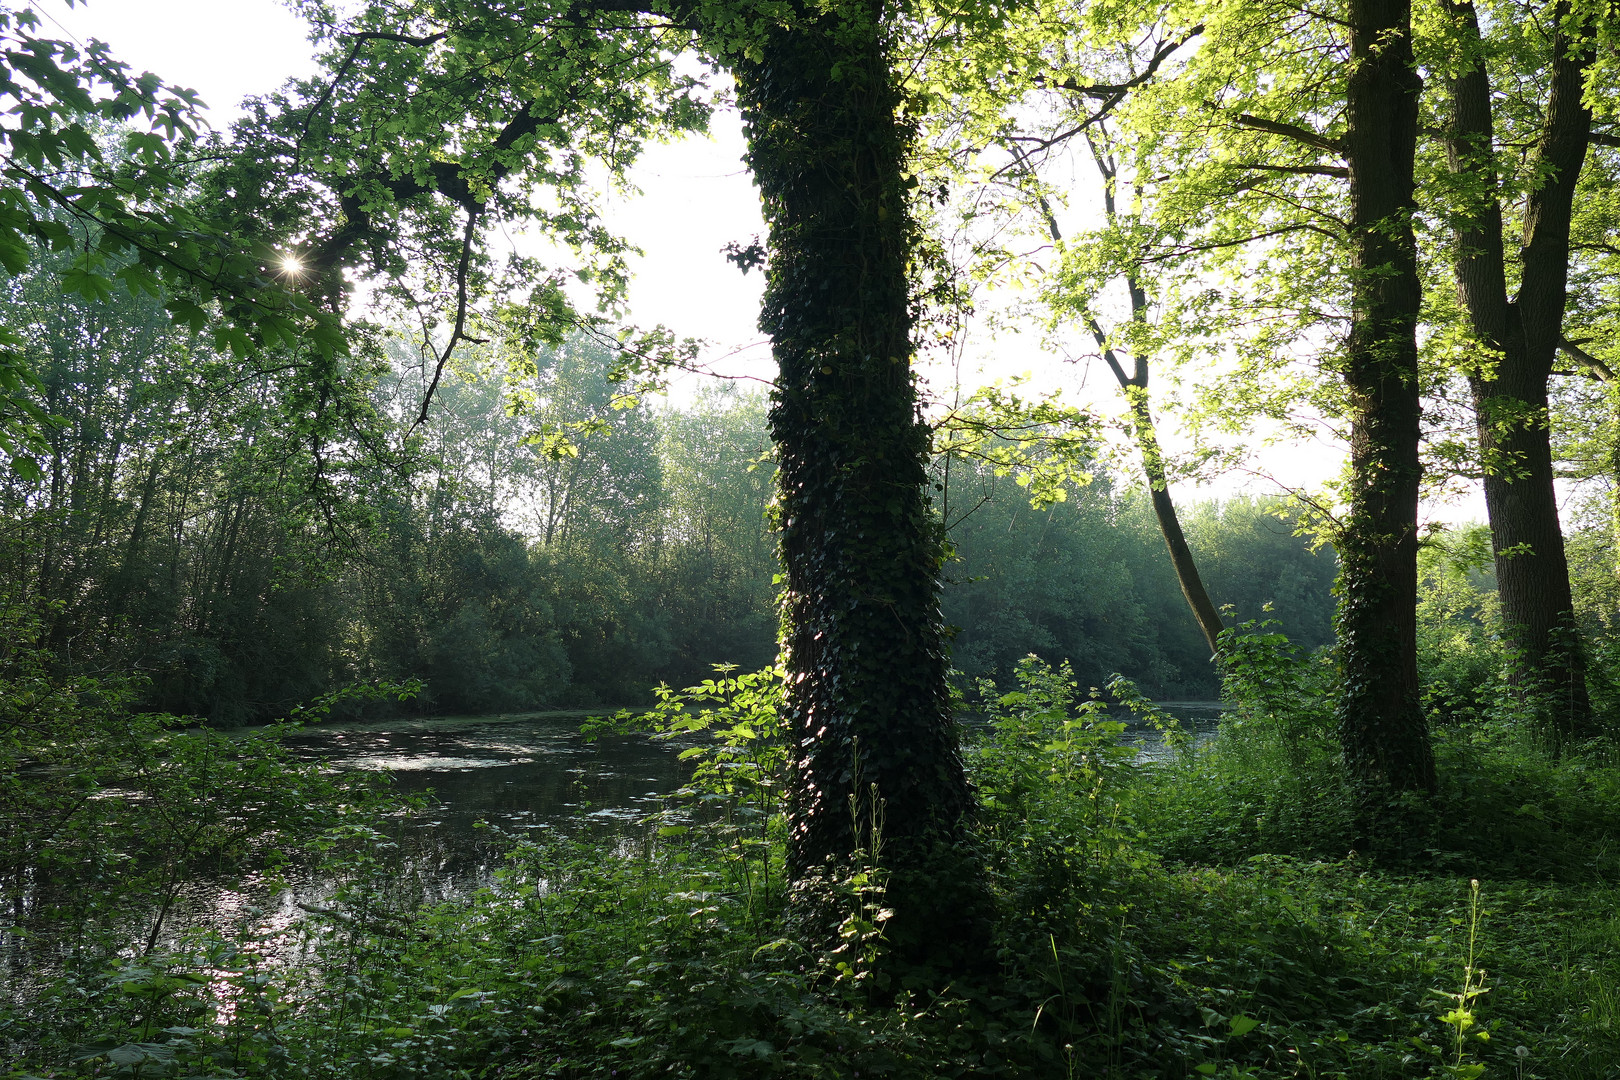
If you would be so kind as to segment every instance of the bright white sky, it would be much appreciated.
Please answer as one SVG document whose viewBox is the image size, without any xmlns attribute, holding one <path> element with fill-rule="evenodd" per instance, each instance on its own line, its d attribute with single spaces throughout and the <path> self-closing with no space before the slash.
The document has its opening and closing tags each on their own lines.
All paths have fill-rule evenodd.
<svg viewBox="0 0 1620 1080">
<path fill-rule="evenodd" d="M 609 224 L 643 248 L 631 297 L 632 318 L 641 325 L 665 324 L 682 336 L 701 337 L 711 344 L 706 354 L 717 371 L 736 374 L 768 375 L 769 352 L 755 325 L 762 275 L 743 275 L 719 253 L 730 242 L 746 243 L 764 230 L 756 194 L 741 159 L 743 146 L 740 122 L 734 114 L 717 115 L 711 137 L 648 150 L 634 177 L 643 195 L 613 204 Z M 114 55 L 138 70 L 151 70 L 172 84 L 196 89 L 209 107 L 208 118 L 218 129 L 227 127 L 244 97 L 269 92 L 289 78 L 308 76 L 317 71 L 303 23 L 277 0 L 93 0 L 70 9 L 65 0 L 39 0 L 41 10 L 81 41 L 95 36 L 111 44 Z M 962 374 L 968 382 L 1032 373 L 1041 387 L 1062 387 L 1075 403 L 1115 408 L 1113 386 L 1099 362 L 1087 377 L 1081 368 L 1060 364 L 1042 348 L 1041 333 L 1035 331 L 975 342 L 967 351 Z M 1314 485 L 1337 470 L 1342 448 L 1318 445 L 1267 452 L 1261 466 L 1288 484 Z M 1247 476 L 1232 476 L 1196 495 L 1228 495 L 1236 492 L 1275 493 L 1275 485 Z M 1475 498 L 1460 506 L 1430 510 L 1436 517 L 1463 520 L 1483 518 L 1483 506 Z M 949 380 L 942 371 L 931 378 L 937 389 Z M 691 382 L 674 389 L 679 397 L 691 392 Z"/>
</svg>

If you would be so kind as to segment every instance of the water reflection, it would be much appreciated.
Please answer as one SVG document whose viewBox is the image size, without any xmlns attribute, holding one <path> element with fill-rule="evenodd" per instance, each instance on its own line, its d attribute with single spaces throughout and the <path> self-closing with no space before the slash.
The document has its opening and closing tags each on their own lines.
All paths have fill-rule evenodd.
<svg viewBox="0 0 1620 1080">
<path fill-rule="evenodd" d="M 690 766 L 677 758 L 686 746 L 639 736 L 610 736 L 589 743 L 579 734 L 580 713 L 421 719 L 362 724 L 337 724 L 308 728 L 287 740 L 296 753 L 334 768 L 388 771 L 397 791 L 430 797 L 430 812 L 395 835 L 412 869 L 429 892 L 445 894 L 488 879 L 506 842 L 484 825 L 523 837 L 553 832 L 636 843 L 639 823 L 667 805 L 669 796 L 690 777 Z M 1224 707 L 1216 701 L 1158 703 L 1203 741 L 1214 734 Z M 1170 755 L 1161 734 L 1149 725 L 1129 723 L 1125 735 L 1143 759 L 1158 760 Z"/>
<path fill-rule="evenodd" d="M 1154 703 L 1156 707 L 1180 721 L 1184 730 L 1191 732 L 1195 743 L 1201 744 L 1213 738 L 1228 706 L 1218 701 L 1169 701 Z M 1174 753 L 1165 743 L 1163 735 L 1155 728 L 1127 714 L 1118 718 L 1125 720 L 1127 725 L 1123 739 L 1137 748 L 1139 761 L 1159 761 L 1168 759 Z"/>
<path fill-rule="evenodd" d="M 428 811 L 395 837 L 417 876 L 438 879 L 451 891 L 487 879 L 506 843 L 500 833 L 537 837 L 548 832 L 605 838 L 624 834 L 664 806 L 669 796 L 690 777 L 690 766 L 677 759 L 681 746 L 641 736 L 605 736 L 590 743 L 578 732 L 583 718 L 577 713 L 425 719 L 312 727 L 289 738 L 286 745 L 299 755 L 334 768 L 387 771 L 396 791 L 428 798 Z"/>
</svg>

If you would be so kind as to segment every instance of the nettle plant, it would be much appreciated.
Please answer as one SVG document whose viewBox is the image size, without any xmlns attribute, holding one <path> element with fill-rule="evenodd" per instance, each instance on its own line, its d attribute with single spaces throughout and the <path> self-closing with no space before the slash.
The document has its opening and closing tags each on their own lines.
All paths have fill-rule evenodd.
<svg viewBox="0 0 1620 1080">
<path fill-rule="evenodd" d="M 1031 655 L 1020 661 L 1016 670 L 1017 689 L 1002 694 L 991 680 L 982 680 L 978 688 L 990 717 L 992 735 L 977 748 L 975 777 L 987 815 L 1016 828 L 1018 823 L 1050 825 L 1083 840 L 1090 854 L 1103 858 L 1123 848 L 1129 839 L 1119 825 L 1117 793 L 1136 763 L 1137 749 L 1121 741 L 1127 724 L 1110 716 L 1106 700 L 1099 694 L 1083 695 L 1067 660 L 1057 667 Z"/>
<path fill-rule="evenodd" d="M 675 804 L 658 813 L 660 837 L 673 839 L 691 836 L 695 828 L 707 839 L 716 839 L 730 881 L 726 885 L 745 894 L 751 913 L 783 883 L 778 841 L 784 828 L 784 792 L 788 758 L 786 735 L 779 713 L 785 674 L 779 666 L 737 675 L 736 664 L 716 664 L 716 677 L 679 690 L 663 684 L 656 689 L 656 704 L 648 711 L 623 710 L 611 717 L 588 721 L 583 731 L 589 739 L 608 733 L 649 732 L 656 738 L 682 744 L 679 759 L 693 763 L 693 777 L 677 791 Z"/>
<path fill-rule="evenodd" d="M 1328 657 L 1303 652 L 1291 643 L 1276 620 L 1247 621 L 1220 634 L 1223 698 L 1235 706 L 1222 730 L 1275 740 L 1283 746 L 1296 773 L 1302 767 L 1310 748 L 1334 741 L 1334 718 L 1332 709 L 1336 688 L 1336 672 Z"/>
</svg>

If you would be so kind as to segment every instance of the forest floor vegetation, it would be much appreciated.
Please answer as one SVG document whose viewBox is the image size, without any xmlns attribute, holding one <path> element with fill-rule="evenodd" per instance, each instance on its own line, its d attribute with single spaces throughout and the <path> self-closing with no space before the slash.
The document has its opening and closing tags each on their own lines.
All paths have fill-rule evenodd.
<svg viewBox="0 0 1620 1080">
<path fill-rule="evenodd" d="M 653 729 L 701 743 L 692 794 L 713 808 L 701 830 L 674 816 L 640 845 L 512 841 L 506 864 L 486 887 L 449 900 L 432 900 L 401 864 L 390 831 L 409 826 L 403 817 L 343 821 L 317 838 L 333 893 L 293 929 L 273 932 L 251 911 L 238 933 L 201 929 L 175 946 L 145 951 L 93 933 L 53 952 L 56 974 L 12 992 L 0 1010 L 0 1076 L 501 1078 L 688 1077 L 1402 1077 L 1606 1078 L 1620 1068 L 1620 772 L 1599 746 L 1554 760 L 1504 722 L 1441 726 L 1437 741 L 1443 788 L 1430 847 L 1403 865 L 1377 865 L 1348 848 L 1348 814 L 1323 716 L 1324 669 L 1272 640 L 1229 669 L 1238 704 L 1215 740 L 1200 746 L 1121 682 L 1110 695 L 1164 728 L 1171 758 L 1144 765 L 1102 697 L 1087 697 L 1065 670 L 1026 660 L 1008 692 L 982 688 L 991 722 L 972 738 L 967 757 L 980 794 L 979 837 L 999 902 L 996 972 L 954 982 L 882 965 L 882 873 L 854 858 L 834 902 L 846 905 L 841 947 L 817 952 L 794 940 L 787 921 L 768 677 L 722 674 L 693 693 L 668 696 Z"/>
</svg>

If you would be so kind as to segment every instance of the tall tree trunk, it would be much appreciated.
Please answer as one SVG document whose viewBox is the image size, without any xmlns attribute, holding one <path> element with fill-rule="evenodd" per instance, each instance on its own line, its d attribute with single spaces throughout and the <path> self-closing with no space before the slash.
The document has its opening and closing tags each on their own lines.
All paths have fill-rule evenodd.
<svg viewBox="0 0 1620 1080">
<path fill-rule="evenodd" d="M 108 631 L 110 635 L 117 635 L 131 595 L 141 574 L 139 560 L 164 455 L 154 449 L 141 489 L 136 511 L 118 568 L 111 574 L 110 589 L 111 594 L 107 608 Z"/>
<path fill-rule="evenodd" d="M 1550 173 L 1528 198 L 1521 252 L 1521 284 L 1516 301 L 1509 301 L 1498 178 L 1492 157 L 1494 133 L 1489 75 L 1482 60 L 1479 24 L 1471 2 L 1448 5 L 1466 44 L 1475 51 L 1472 64 L 1448 81 L 1453 119 L 1446 146 L 1451 170 L 1466 179 L 1465 189 L 1480 192 L 1474 205 L 1454 224 L 1456 288 L 1481 346 L 1488 351 L 1470 377 L 1502 615 L 1516 654 L 1514 681 L 1542 707 L 1548 733 L 1557 745 L 1595 734 L 1586 684 L 1583 654 L 1574 635 L 1573 600 L 1555 492 L 1548 422 L 1548 384 L 1560 342 L 1566 301 L 1572 201 L 1589 140 L 1591 113 L 1582 102 L 1585 72 L 1594 59 L 1590 46 L 1577 47 L 1563 29 L 1570 6 L 1556 3 L 1549 93 L 1538 150 L 1539 161 Z"/>
<path fill-rule="evenodd" d="M 1225 628 L 1218 610 L 1209 596 L 1185 537 L 1169 487 L 1167 474 L 1148 395 L 1149 361 L 1141 355 L 1134 357 L 1133 371 L 1128 374 L 1100 325 L 1092 319 L 1091 329 L 1107 363 L 1129 405 L 1135 438 L 1142 458 L 1143 473 L 1149 487 L 1154 513 L 1185 600 L 1208 644 L 1212 659 L 1219 656 L 1219 635 Z M 1134 318 L 1143 318 L 1147 305 L 1146 296 L 1133 276 L 1128 281 Z"/>
<path fill-rule="evenodd" d="M 771 30 L 758 58 L 734 63 L 753 167 L 768 223 L 770 259 L 761 319 L 780 369 L 770 420 L 779 455 L 784 591 L 782 642 L 788 677 L 786 710 L 794 756 L 790 795 L 789 872 L 807 896 L 847 867 L 854 850 L 878 851 L 888 875 L 888 942 L 903 959 L 961 964 L 984 938 L 981 877 L 962 845 L 970 802 L 947 692 L 947 647 L 938 602 L 942 544 L 925 492 L 928 434 L 919 417 L 912 378 L 908 276 L 911 235 L 903 170 L 911 132 L 896 116 L 899 96 L 883 39 L 883 5 L 875 0 L 820 12 L 806 5 L 794 28 Z"/>
<path fill-rule="evenodd" d="M 1436 781 L 1432 749 L 1420 700 L 1416 659 L 1416 574 L 1420 415 L 1416 324 L 1422 299 L 1413 231 L 1414 166 L 1421 81 L 1414 67 L 1409 0 L 1350 0 L 1351 58 L 1347 89 L 1347 128 L 1343 143 L 1350 176 L 1352 319 L 1344 366 L 1352 419 L 1350 512 L 1339 539 L 1342 597 L 1337 624 L 1344 683 L 1337 716 L 1346 766 L 1355 799 L 1361 843 L 1374 849 L 1404 851 L 1421 816 L 1412 812 L 1411 798 L 1434 791 Z"/>
</svg>

